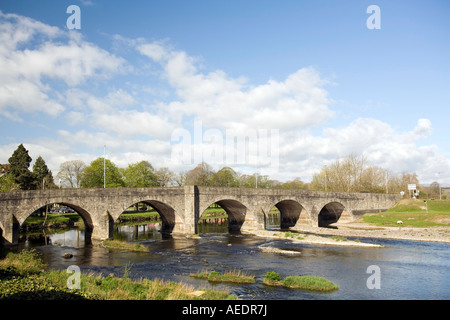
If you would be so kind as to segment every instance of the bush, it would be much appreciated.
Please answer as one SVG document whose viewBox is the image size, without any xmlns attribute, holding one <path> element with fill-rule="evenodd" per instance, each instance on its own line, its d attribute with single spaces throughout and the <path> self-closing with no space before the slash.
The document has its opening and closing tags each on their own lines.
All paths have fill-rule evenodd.
<svg viewBox="0 0 450 320">
<path fill-rule="evenodd" d="M 268 272 L 267 272 L 264 279 L 264 282 L 277 282 L 281 279 L 280 275 L 276 272 L 272 271 Z"/>
</svg>

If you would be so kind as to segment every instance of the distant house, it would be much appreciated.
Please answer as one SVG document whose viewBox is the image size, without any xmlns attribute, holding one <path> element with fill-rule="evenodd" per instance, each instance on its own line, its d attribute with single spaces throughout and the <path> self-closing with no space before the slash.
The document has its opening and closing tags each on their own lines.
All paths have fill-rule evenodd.
<svg viewBox="0 0 450 320">
<path fill-rule="evenodd" d="M 8 164 L 0 164 L 0 177 L 6 174 L 9 170 L 10 165 Z"/>
</svg>

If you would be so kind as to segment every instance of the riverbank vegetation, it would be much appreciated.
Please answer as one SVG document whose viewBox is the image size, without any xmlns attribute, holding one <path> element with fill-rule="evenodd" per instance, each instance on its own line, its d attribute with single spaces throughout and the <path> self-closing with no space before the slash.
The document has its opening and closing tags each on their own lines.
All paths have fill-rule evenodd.
<svg viewBox="0 0 450 320">
<path fill-rule="evenodd" d="M 328 292 L 340 289 L 337 285 L 330 281 L 322 277 L 312 276 L 289 276 L 283 279 L 282 280 L 280 276 L 277 272 L 271 271 L 272 272 L 267 272 L 263 282 L 265 285 L 274 286 L 282 286 L 293 289 L 300 289 L 313 291 Z"/>
<path fill-rule="evenodd" d="M 384 212 L 378 213 L 367 213 L 362 218 L 364 222 L 380 226 L 384 226 L 391 227 L 395 226 L 412 227 L 421 227 L 419 228 L 442 226 L 450 227 L 450 201 L 444 200 L 429 200 L 425 203 L 423 200 L 413 199 L 405 199 L 398 202 L 395 206 Z"/>
<path fill-rule="evenodd" d="M 148 252 L 149 250 L 148 248 L 141 244 L 137 243 L 133 243 L 117 240 L 108 239 L 103 241 L 103 245 L 107 248 L 110 249 L 121 250 L 139 252 Z"/>
<path fill-rule="evenodd" d="M 3 253 L 0 260 L 0 299 L 23 300 L 79 300 L 83 299 L 100 300 L 189 300 L 193 299 L 200 300 L 216 300 L 237 299 L 235 296 L 223 291 L 207 290 L 196 290 L 184 284 L 159 280 L 151 280 L 145 279 L 133 280 L 128 277 L 128 272 L 121 278 L 110 275 L 106 277 L 99 275 L 80 273 L 80 289 L 67 289 L 67 280 L 70 275 L 66 271 L 48 270 L 35 250 L 23 250 L 19 253 Z"/>
<path fill-rule="evenodd" d="M 241 283 L 255 283 L 255 276 L 247 274 L 241 271 L 232 270 L 234 271 L 228 271 L 222 274 L 216 271 L 206 271 L 193 274 L 190 274 L 190 276 L 198 279 L 202 279 L 207 280 L 210 282 L 214 282 Z"/>
</svg>

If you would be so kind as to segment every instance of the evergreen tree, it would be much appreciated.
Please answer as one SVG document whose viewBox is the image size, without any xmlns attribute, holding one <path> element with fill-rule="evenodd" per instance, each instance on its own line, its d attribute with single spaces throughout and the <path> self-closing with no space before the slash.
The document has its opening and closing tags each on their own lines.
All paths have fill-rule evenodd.
<svg viewBox="0 0 450 320">
<path fill-rule="evenodd" d="M 35 164 L 33 166 L 33 174 L 35 175 L 36 181 L 37 186 L 36 184 L 37 189 L 39 189 L 56 188 L 52 174 L 52 173 L 47 166 L 44 160 L 40 155 L 36 160 Z"/>
<path fill-rule="evenodd" d="M 10 165 L 9 171 L 15 183 L 23 190 L 30 190 L 36 188 L 36 178 L 34 174 L 28 169 L 32 160 L 24 146 L 21 143 L 8 160 Z"/>
</svg>

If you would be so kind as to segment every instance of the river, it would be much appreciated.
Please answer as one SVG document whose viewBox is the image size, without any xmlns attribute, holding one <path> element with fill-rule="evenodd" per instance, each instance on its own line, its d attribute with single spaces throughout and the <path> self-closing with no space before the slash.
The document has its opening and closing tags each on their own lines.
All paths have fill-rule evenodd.
<svg viewBox="0 0 450 320">
<path fill-rule="evenodd" d="M 24 236 L 20 238 L 19 248 L 35 248 L 41 253 L 44 261 L 50 268 L 65 269 L 71 265 L 78 265 L 82 271 L 122 276 L 126 268 L 130 268 L 129 277 L 137 279 L 142 278 L 171 280 L 188 284 L 196 288 L 223 288 L 245 300 L 334 299 L 386 299 L 390 300 L 401 299 L 450 299 L 450 244 L 444 243 L 381 239 L 360 239 L 361 241 L 380 244 L 385 247 L 366 248 L 330 246 L 295 243 L 285 240 L 264 239 L 249 235 L 227 233 L 226 222 L 220 224 L 216 223 L 204 223 L 200 225 L 200 238 L 187 238 L 183 236 L 163 236 L 159 231 L 160 225 L 156 223 L 141 225 L 116 227 L 114 238 L 129 241 L 137 241 L 150 249 L 148 253 L 109 250 L 96 244 L 85 244 L 83 231 L 75 229 L 61 233 L 37 237 Z M 312 275 L 325 277 L 339 286 L 339 290 L 329 293 L 321 293 L 264 286 L 262 281 L 267 271 L 276 271 L 283 277 L 291 275 Z M 256 283 L 248 285 L 224 284 L 211 284 L 206 281 L 192 278 L 188 274 L 207 270 L 214 270 L 220 272 L 231 270 L 240 270 L 255 275 Z M 262 252 L 259 246 L 267 246 L 298 251 L 299 255 L 286 255 Z M 376 275 L 380 288 L 369 289 L 371 281 Z M 368 273 L 370 265 L 380 269 L 378 274 Z M 69 259 L 62 258 L 64 253 L 70 253 L 74 256 Z"/>
</svg>

